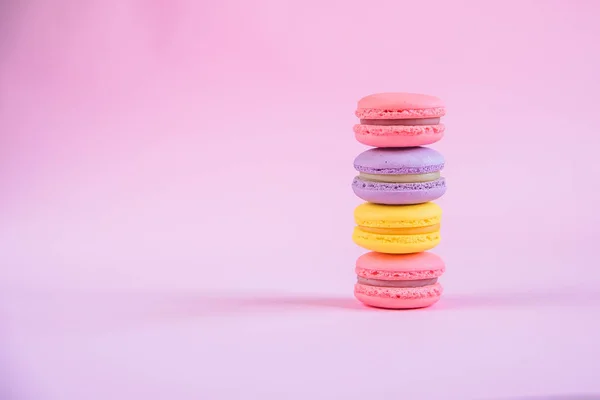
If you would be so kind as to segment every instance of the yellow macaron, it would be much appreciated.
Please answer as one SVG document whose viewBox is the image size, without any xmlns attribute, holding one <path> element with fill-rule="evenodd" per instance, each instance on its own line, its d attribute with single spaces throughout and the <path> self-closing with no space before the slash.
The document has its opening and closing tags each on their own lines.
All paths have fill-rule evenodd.
<svg viewBox="0 0 600 400">
<path fill-rule="evenodd" d="M 386 205 L 370 203 L 361 204 L 355 209 L 354 216 L 356 224 L 353 235 L 353 241 L 360 246 L 369 250 L 382 253 L 397 254 L 415 253 L 429 250 L 439 244 L 440 238 L 440 226 L 442 210 L 437 204 L 430 202 L 412 205 Z"/>
</svg>

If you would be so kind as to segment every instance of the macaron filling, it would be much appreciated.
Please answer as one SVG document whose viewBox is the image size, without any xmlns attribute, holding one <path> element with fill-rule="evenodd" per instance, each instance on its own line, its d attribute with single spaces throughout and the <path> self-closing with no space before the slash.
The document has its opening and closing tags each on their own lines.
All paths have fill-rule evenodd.
<svg viewBox="0 0 600 400">
<path fill-rule="evenodd" d="M 401 288 L 422 287 L 426 286 L 433 285 L 437 282 L 438 278 L 425 279 L 413 280 L 388 280 L 370 279 L 357 276 L 357 283 L 362 285 L 380 287 Z"/>
<path fill-rule="evenodd" d="M 440 230 L 440 223 L 432 225 L 419 227 L 386 228 L 378 227 L 374 227 L 358 226 L 364 232 L 377 234 L 388 235 L 414 235 L 431 233 L 436 232 Z"/>
<path fill-rule="evenodd" d="M 365 181 L 373 182 L 394 183 L 414 183 L 429 182 L 434 181 L 440 178 L 440 174 L 439 170 L 434 172 L 418 174 L 374 174 L 363 172 L 359 172 L 359 178 Z"/>
<path fill-rule="evenodd" d="M 438 125 L 440 122 L 440 118 L 416 118 L 412 119 L 361 119 L 360 122 L 363 125 L 401 125 L 408 126 L 431 125 Z"/>
</svg>

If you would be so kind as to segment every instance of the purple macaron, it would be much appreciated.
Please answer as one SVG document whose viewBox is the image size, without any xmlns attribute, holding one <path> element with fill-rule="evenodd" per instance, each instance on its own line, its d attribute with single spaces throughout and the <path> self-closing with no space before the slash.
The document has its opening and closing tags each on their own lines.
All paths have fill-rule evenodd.
<svg viewBox="0 0 600 400">
<path fill-rule="evenodd" d="M 376 148 L 370 149 L 358 155 L 354 161 L 354 167 L 360 174 L 354 178 L 352 186 L 355 194 L 363 200 L 374 203 L 394 205 L 417 204 L 434 200 L 442 196 L 446 190 L 445 179 L 439 175 L 444 166 L 444 157 L 438 152 L 428 147 L 409 147 L 407 148 Z"/>
</svg>

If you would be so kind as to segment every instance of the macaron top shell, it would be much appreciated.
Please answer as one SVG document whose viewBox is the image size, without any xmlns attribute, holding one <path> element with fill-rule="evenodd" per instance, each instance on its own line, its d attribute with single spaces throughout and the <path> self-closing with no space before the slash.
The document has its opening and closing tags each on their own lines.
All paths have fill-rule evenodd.
<svg viewBox="0 0 600 400">
<path fill-rule="evenodd" d="M 418 204 L 401 206 L 369 203 L 364 203 L 355 208 L 354 215 L 355 222 L 358 226 L 384 228 L 394 228 L 421 227 L 435 225 L 440 223 L 442 210 L 437 204 L 430 202 Z"/>
<path fill-rule="evenodd" d="M 435 172 L 443 169 L 445 162 L 444 157 L 434 149 L 425 147 L 408 147 L 406 148 L 374 148 L 363 152 L 356 157 L 354 161 L 354 168 L 360 172 L 372 174 L 419 174 Z"/>
<path fill-rule="evenodd" d="M 425 118 L 435 118 L 445 116 L 445 106 L 441 99 L 434 96 L 414 93 L 398 93 L 382 93 L 374 94 L 364 97 L 358 101 L 358 105 L 355 114 L 359 119 L 402 119 Z"/>
<path fill-rule="evenodd" d="M 400 271 L 404 272 L 409 271 L 439 271 L 440 275 L 445 269 L 445 263 L 440 257 L 433 253 L 427 252 L 399 255 L 374 252 L 369 252 L 359 257 L 356 262 L 356 267 L 357 271 L 364 270 L 391 271 L 389 272 Z M 385 277 L 380 278 L 385 280 Z"/>
</svg>

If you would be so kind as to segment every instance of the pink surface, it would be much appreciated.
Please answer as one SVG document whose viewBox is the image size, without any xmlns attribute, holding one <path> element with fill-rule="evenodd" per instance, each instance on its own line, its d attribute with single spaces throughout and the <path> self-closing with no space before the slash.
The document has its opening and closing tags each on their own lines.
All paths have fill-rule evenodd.
<svg viewBox="0 0 600 400">
<path fill-rule="evenodd" d="M 0 2 L 0 398 L 13 400 L 200 399 L 363 399 L 367 397 L 419 399 L 515 399 L 599 393 L 600 271 L 595 261 L 600 214 L 589 207 L 600 203 L 600 192 L 591 177 L 600 176 L 598 100 L 600 67 L 598 2 L 541 1 L 382 1 L 378 2 L 340 1 L 95 1 L 60 1 Z M 446 262 L 443 297 L 431 308 L 402 312 L 366 308 L 353 297 L 354 261 L 363 252 L 351 242 L 352 210 L 360 201 L 350 192 L 354 157 L 366 148 L 353 138 L 356 102 L 365 94 L 397 90 L 438 95 L 447 105 L 446 136 L 432 146 L 445 156 L 449 190 L 439 202 L 444 211 L 442 241 L 435 250 Z"/>
<path fill-rule="evenodd" d="M 353 128 L 356 140 L 365 145 L 376 147 L 404 147 L 423 146 L 432 144 L 442 139 L 445 129 L 444 124 L 432 125 L 420 125 L 414 126 L 392 125 L 392 126 L 356 124 Z"/>
</svg>

